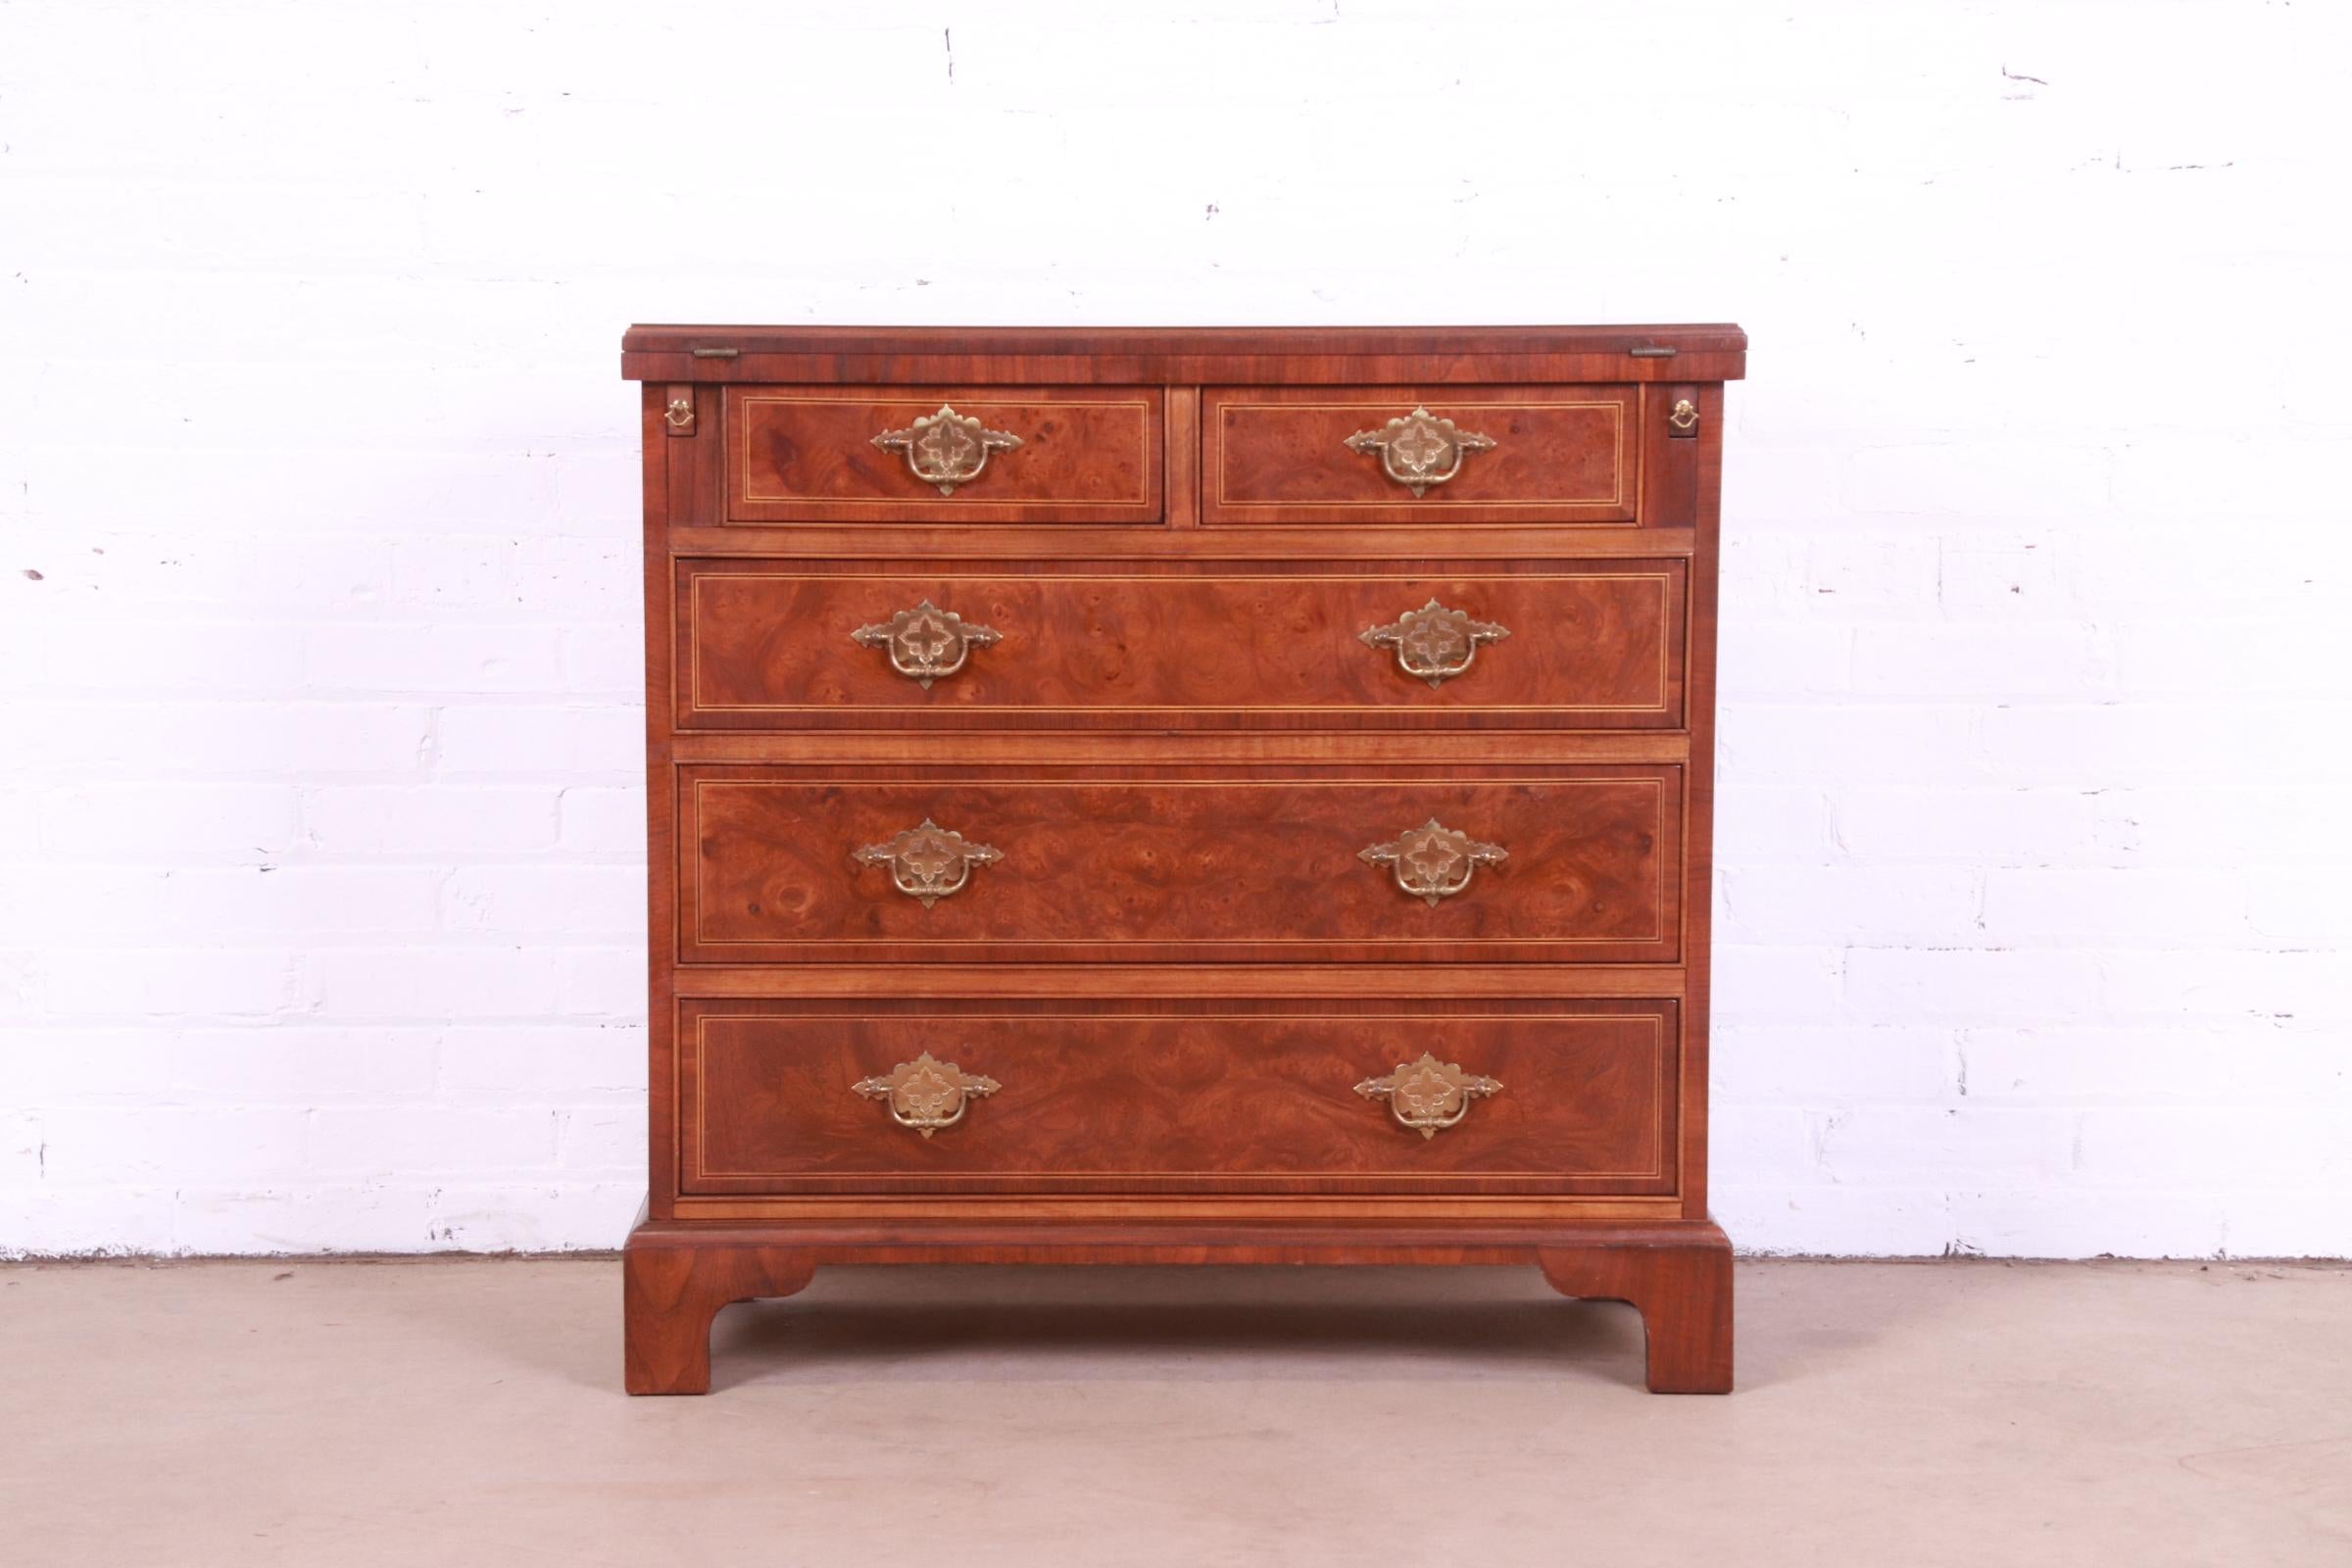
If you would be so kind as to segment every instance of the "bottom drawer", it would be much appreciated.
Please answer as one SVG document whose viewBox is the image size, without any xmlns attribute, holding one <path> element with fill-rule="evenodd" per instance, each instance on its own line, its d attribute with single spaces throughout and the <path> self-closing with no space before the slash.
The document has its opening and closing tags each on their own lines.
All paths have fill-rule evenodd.
<svg viewBox="0 0 2352 1568">
<path fill-rule="evenodd" d="M 1443 1002 L 1266 1001 L 1222 1003 L 682 1001 L 678 1004 L 680 1190 L 689 1194 L 951 1193 L 1664 1194 L 1676 1190 L 1679 1004 L 1669 1001 Z"/>
</svg>

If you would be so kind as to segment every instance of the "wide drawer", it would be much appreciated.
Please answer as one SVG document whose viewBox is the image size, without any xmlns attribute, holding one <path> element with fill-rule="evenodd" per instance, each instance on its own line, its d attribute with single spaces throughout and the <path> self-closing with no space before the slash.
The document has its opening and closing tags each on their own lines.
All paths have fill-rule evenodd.
<svg viewBox="0 0 2352 1568">
<path fill-rule="evenodd" d="M 680 1183 L 686 1193 L 1063 1192 L 1255 1191 L 1272 1193 L 1657 1194 L 1676 1190 L 1678 1006 L 1670 1001 L 1390 1002 L 873 1002 L 685 1001 L 678 1004 Z"/>
<path fill-rule="evenodd" d="M 685 559 L 675 564 L 676 716 L 680 728 L 936 727 L 1675 727 L 1683 723 L 1686 564 L 1679 561 L 1461 564 L 1340 566 L 1245 563 L 1130 567 L 1089 563 L 977 567 Z"/>
<path fill-rule="evenodd" d="M 1619 385 L 1544 386 L 1207 388 L 1202 394 L 1202 522 L 1206 525 L 1293 524 L 1623 523 L 1639 515 L 1638 387 Z"/>
<path fill-rule="evenodd" d="M 1162 496 L 1162 394 L 1159 388 L 879 388 L 765 385 L 725 389 L 728 520 L 758 522 L 1150 523 L 1160 519 Z"/>
<path fill-rule="evenodd" d="M 1144 778 L 1107 768 L 895 768 L 698 764 L 678 767 L 678 955 L 688 964 L 831 959 L 851 961 L 1677 961 L 1681 951 L 1683 771 L 1678 765 L 1469 767 L 1375 773 L 1348 768 L 1168 769 Z"/>
</svg>

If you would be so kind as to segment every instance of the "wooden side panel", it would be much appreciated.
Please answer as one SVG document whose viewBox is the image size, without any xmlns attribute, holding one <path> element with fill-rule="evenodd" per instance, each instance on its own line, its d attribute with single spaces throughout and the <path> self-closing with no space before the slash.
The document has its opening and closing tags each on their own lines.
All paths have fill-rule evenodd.
<svg viewBox="0 0 2352 1568">
<path fill-rule="evenodd" d="M 1642 521 L 1648 528 L 1689 529 L 1698 524 L 1700 508 L 1699 470 L 1708 448 L 1720 449 L 1720 433 L 1713 428 L 1713 420 L 1702 415 L 1697 432 L 1691 439 L 1676 439 L 1670 422 L 1675 409 L 1685 401 L 1697 405 L 1703 389 L 1688 382 L 1642 386 L 1641 429 L 1643 433 Z"/>
<path fill-rule="evenodd" d="M 677 473 L 690 460 L 671 461 L 698 443 L 668 436 L 667 404 L 661 388 L 650 384 L 640 388 L 643 518 L 641 575 L 645 596 L 646 754 L 649 932 L 667 932 L 676 923 L 675 837 L 670 721 L 664 696 L 673 684 L 666 586 L 672 571 L 666 539 L 678 506 Z M 668 1090 L 674 1085 L 673 982 L 676 945 L 656 939 L 647 944 L 650 1053 L 648 1121 L 651 1168 L 647 1212 L 657 1220 L 672 1216 L 676 1193 L 676 1107 Z"/>
<path fill-rule="evenodd" d="M 684 1189 L 693 1193 L 867 1192 L 1664 1193 L 1673 1186 L 1676 1007 L 1672 1002 L 1370 1003 L 1337 1000 L 1306 1003 L 1211 1003 L 1181 1009 L 1128 1003 L 868 1004 L 852 1009 L 822 1004 L 686 1002 L 681 1009 Z M 968 1103 L 962 1120 L 925 1139 L 850 1086 L 927 1053 L 1001 1086 Z M 1387 1105 L 1353 1088 L 1427 1053 L 1503 1086 L 1430 1139 L 1396 1123 Z"/>
<path fill-rule="evenodd" d="M 725 388 L 728 516 L 733 521 L 924 521 L 961 523 L 1152 523 L 1162 517 L 1163 393 L 1159 387 L 1082 389 L 951 387 L 867 389 L 807 385 Z M 977 475 L 946 494 L 911 471 L 905 454 L 875 447 L 874 438 L 935 414 L 945 406 L 1018 439 L 1018 447 L 990 454 Z"/>
<path fill-rule="evenodd" d="M 1318 523 L 1421 525 L 1528 523 L 1593 524 L 1632 522 L 1640 516 L 1639 388 L 1631 385 L 1519 387 L 1207 388 L 1202 395 L 1202 519 L 1209 526 Z M 1359 432 L 1376 431 L 1419 407 L 1494 443 L 1493 449 L 1465 455 L 1456 475 L 1416 495 L 1384 470 L 1381 456 L 1353 451 L 1347 442 Z"/>
<path fill-rule="evenodd" d="M 1681 723 L 1687 564 L 1681 561 L 1370 565 L 1209 564 L 1198 567 L 1029 563 L 926 570 L 918 564 L 855 566 L 732 559 L 681 561 L 675 590 L 680 728 L 1226 728 L 1415 727 L 1673 728 Z M 853 634 L 925 601 L 987 628 L 1002 641 L 970 649 L 964 667 L 926 686 L 893 669 L 888 650 L 858 644 Z M 1507 634 L 1477 646 L 1467 670 L 1435 686 L 1403 669 L 1396 651 L 1361 637 L 1435 599 Z"/>
<path fill-rule="evenodd" d="M 1686 774 L 1688 854 L 1685 876 L 1690 931 L 1686 985 L 1690 1049 L 1684 1060 L 1681 1099 L 1688 1111 L 1683 1138 L 1685 1218 L 1707 1220 L 1709 1072 L 1712 953 L 1711 930 L 1717 716 L 1721 471 L 1725 396 L 1720 383 L 1691 388 L 1701 420 L 1696 439 L 1669 443 L 1690 456 L 1682 459 L 1692 470 L 1688 481 L 1697 532 L 1690 636 L 1692 691 L 1690 725 L 1690 764 Z M 1729 1329 L 1728 1286 L 1724 1294 L 1723 1350 L 1728 1387 Z"/>
<path fill-rule="evenodd" d="M 679 953 L 682 962 L 850 961 L 1438 961 L 1674 962 L 1682 950 L 1681 768 L 1654 766 L 1462 768 L 1416 777 L 1328 769 L 1181 770 L 1136 779 L 1095 769 L 963 770 L 681 767 Z M 1358 853 L 1432 820 L 1505 850 L 1508 859 L 1475 870 L 1467 889 L 1432 905 L 1399 889 L 1389 866 L 1365 862 Z M 1001 860 L 972 867 L 967 885 L 930 906 L 895 889 L 889 867 L 858 862 L 855 853 L 929 820 L 999 852 Z"/>
</svg>

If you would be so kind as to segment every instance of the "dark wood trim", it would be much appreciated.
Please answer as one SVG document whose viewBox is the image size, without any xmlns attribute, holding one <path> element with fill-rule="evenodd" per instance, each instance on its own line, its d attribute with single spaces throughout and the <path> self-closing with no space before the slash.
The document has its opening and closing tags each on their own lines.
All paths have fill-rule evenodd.
<svg viewBox="0 0 2352 1568">
<path fill-rule="evenodd" d="M 1672 763 L 1691 756 L 1689 734 L 1679 731 L 1462 730 L 1265 730 L 1192 734 L 1085 732 L 1031 730 L 958 733 L 954 744 L 957 761 L 1008 765 L 1061 762 L 1106 762 L 1137 766 L 1167 762 L 1236 763 L 1283 762 L 1430 764 L 1485 762 Z M 928 762 L 941 756 L 937 736 L 897 727 L 801 732 L 677 731 L 670 741 L 675 762 Z"/>
<path fill-rule="evenodd" d="M 1469 355 L 1497 353 L 1628 352 L 1637 348 L 1670 348 L 1681 354 L 1708 351 L 1744 352 L 1748 340 L 1742 328 L 1731 323 L 1630 323 L 1574 325 L 1335 327 L 1309 326 L 1001 326 L 635 324 L 624 332 L 623 351 L 651 353 L 732 347 L 742 353 L 864 354 L 956 354 L 1020 357 L 1054 353 L 1111 359 L 1140 354 L 1274 354 L 1294 363 L 1338 355 L 1390 354 Z"/>
<path fill-rule="evenodd" d="M 1522 963 L 1483 965 L 1386 962 L 1374 965 L 1087 964 L 971 964 L 679 965 L 672 974 L 679 999 L 745 997 L 1133 998 L 1200 999 L 1355 996 L 1393 998 L 1681 998 L 1687 970 L 1681 965 Z"/>
<path fill-rule="evenodd" d="M 892 521 L 885 526 L 783 523 L 678 524 L 669 532 L 668 547 L 680 556 L 805 560 L 909 558 L 947 560 L 1061 559 L 1275 560 L 1332 562 L 1408 558 L 1582 560 L 1690 557 L 1697 547 L 1691 527 L 1587 525 L 1552 527 L 1485 525 L 1467 529 L 1389 526 L 1364 531 L 1333 526 L 1200 528 L 1196 499 L 1191 523 L 1114 527 L 993 525 L 976 529 L 947 528 L 918 521 Z"/>
<path fill-rule="evenodd" d="M 1639 359 L 1621 351 L 1465 354 L 1422 353 L 1336 355 L 1305 362 L 1271 354 L 1144 354 L 1111 358 L 1043 354 L 1025 357 L 962 353 L 832 355 L 746 352 L 733 361 L 696 360 L 686 353 L 633 352 L 621 356 L 624 379 L 719 383 L 792 383 L 827 380 L 842 384 L 992 383 L 1077 385 L 1189 384 L 1268 385 L 1541 382 L 1635 382 L 1741 379 L 1745 370 L 1742 351 L 1693 351 L 1669 359 Z"/>
<path fill-rule="evenodd" d="M 710 442 L 696 420 L 698 439 L 672 438 L 664 416 L 666 389 L 650 384 L 643 387 L 644 548 L 642 564 L 647 616 L 659 616 L 665 634 L 671 595 L 664 584 L 672 570 L 666 536 L 679 500 L 678 477 L 692 466 L 691 457 L 673 462 L 673 456 Z M 646 803 L 649 855 L 660 864 L 674 857 L 674 795 L 668 786 L 673 766 L 668 690 L 674 682 L 670 652 L 675 640 L 648 625 L 646 641 Z M 650 1173 L 648 1206 L 656 1218 L 669 1218 L 677 1193 L 675 1105 L 666 1081 L 656 1072 L 648 1096 Z M 672 1059 L 675 1010 L 662 1003 L 673 994 L 674 943 L 651 942 L 647 955 L 649 995 L 655 1000 L 649 1018 L 650 1054 L 655 1063 Z M 676 881 L 657 874 L 648 879 L 648 931 L 674 929 Z"/>
<path fill-rule="evenodd" d="M 1200 523 L 1200 390 L 1198 386 L 1170 386 L 1165 394 L 1165 470 L 1164 518 L 1167 528 L 1196 529 Z"/>
<path fill-rule="evenodd" d="M 1685 663 L 1692 764 L 1682 771 L 1688 792 L 1686 822 L 1686 973 L 1683 1193 L 1686 1218 L 1700 1219 L 1707 1215 L 1712 891 L 1720 563 L 1721 428 L 1725 403 L 1721 386 L 1692 387 L 1702 421 L 1700 439 L 1658 443 L 1688 455 L 1682 460 L 1697 470 L 1690 486 L 1697 525 L 1698 553 L 1693 564 L 1690 612 L 1686 622 L 1689 641 Z"/>
<path fill-rule="evenodd" d="M 622 374 L 627 378 L 658 381 L 862 383 L 966 381 L 1065 384 L 1293 384 L 1511 381 L 1581 382 L 1716 381 L 1742 377 L 1747 337 L 1737 325 L 1624 325 L 1488 328 L 1129 328 L 769 327 L 707 325 L 638 325 L 623 335 Z"/>
</svg>

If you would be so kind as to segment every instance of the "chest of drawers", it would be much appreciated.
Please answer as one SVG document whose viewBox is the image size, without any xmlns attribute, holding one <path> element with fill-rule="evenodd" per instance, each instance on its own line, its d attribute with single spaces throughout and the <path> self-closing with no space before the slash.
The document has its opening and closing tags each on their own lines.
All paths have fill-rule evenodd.
<svg viewBox="0 0 2352 1568">
<path fill-rule="evenodd" d="M 1632 1301 L 1645 1320 L 1652 1390 L 1720 1393 L 1732 1382 L 1730 1247 L 1706 1214 L 1706 1046 L 1717 526 L 1724 382 L 1743 373 L 1744 334 L 1715 326 L 1358 330 L 633 327 L 622 370 L 642 385 L 650 842 L 651 1163 L 647 1211 L 624 1249 L 625 1377 L 634 1394 L 707 1390 L 710 1320 L 727 1301 L 791 1294 L 833 1263 L 985 1261 L 1536 1264 L 1563 1294 Z"/>
</svg>

